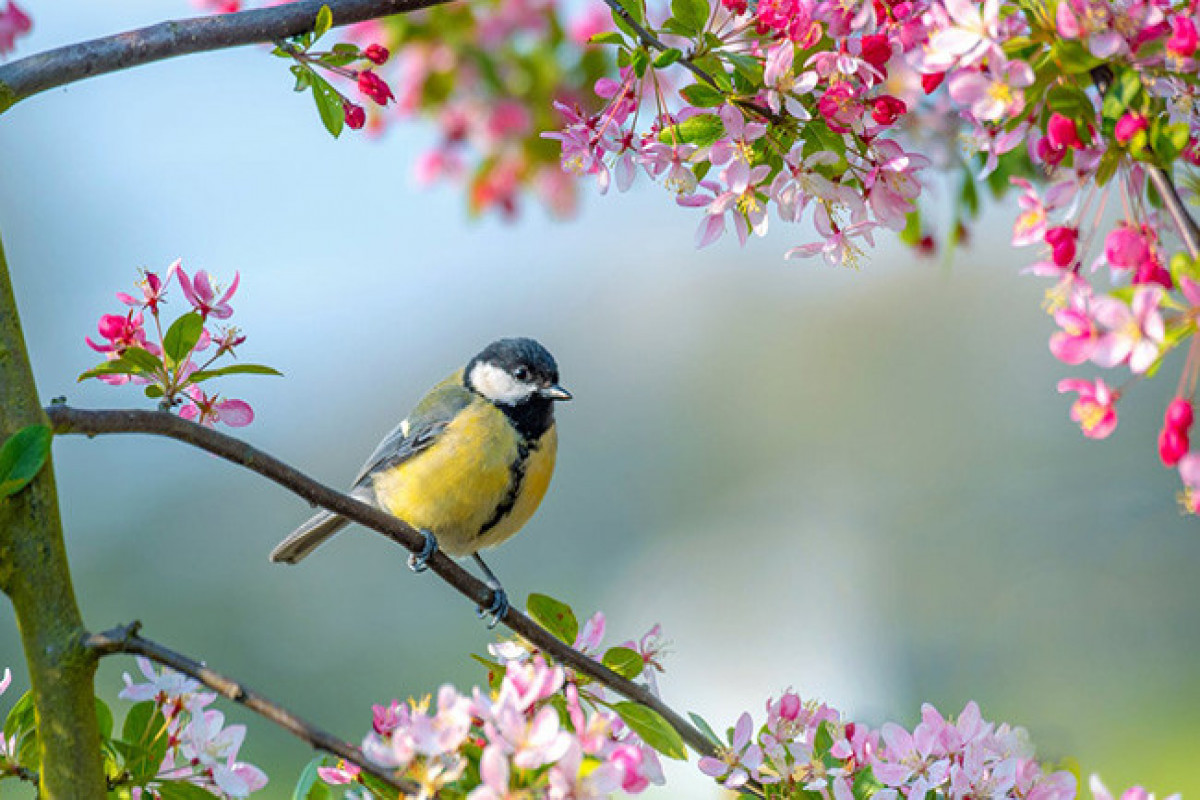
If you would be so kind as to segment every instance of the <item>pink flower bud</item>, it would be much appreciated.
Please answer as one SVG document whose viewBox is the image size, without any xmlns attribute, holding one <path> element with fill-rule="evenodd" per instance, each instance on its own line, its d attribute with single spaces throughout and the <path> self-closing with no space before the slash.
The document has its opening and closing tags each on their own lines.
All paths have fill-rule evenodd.
<svg viewBox="0 0 1200 800">
<path fill-rule="evenodd" d="M 360 91 L 379 105 L 384 106 L 394 98 L 392 91 L 386 82 L 371 70 L 364 70 L 358 74 L 357 84 Z"/>
<path fill-rule="evenodd" d="M 359 130 L 364 126 L 366 119 L 365 111 L 361 106 L 348 102 L 344 102 L 344 117 L 346 125 L 354 130 Z"/>
<path fill-rule="evenodd" d="M 780 698 L 779 711 L 779 716 L 783 719 L 790 721 L 796 720 L 800 713 L 802 705 L 799 696 L 792 692 L 787 692 Z"/>
<path fill-rule="evenodd" d="M 1052 259 L 1055 265 L 1064 268 L 1071 266 L 1075 260 L 1078 235 L 1078 229 L 1066 226 L 1060 226 L 1048 229 L 1043 237 L 1052 250 Z"/>
<path fill-rule="evenodd" d="M 388 49 L 378 44 L 372 44 L 362 51 L 362 56 L 377 65 L 382 65 L 389 59 L 390 54 Z"/>
<path fill-rule="evenodd" d="M 1182 58 L 1190 57 L 1195 51 L 1200 40 L 1198 36 L 1196 26 L 1193 20 L 1187 16 L 1180 14 L 1170 19 L 1172 34 L 1166 43 L 1167 50 L 1173 54 Z"/>
<path fill-rule="evenodd" d="M 872 118 L 881 125 L 891 125 L 907 111 L 907 106 L 903 101 L 889 95 L 884 95 L 872 100 Z"/>
<path fill-rule="evenodd" d="M 1186 431 L 1190 428 L 1194 420 L 1192 403 L 1188 398 L 1177 397 L 1168 405 L 1165 415 L 1165 426 L 1177 430 Z"/>
<path fill-rule="evenodd" d="M 941 84 L 945 78 L 946 74 L 945 72 L 930 74 L 923 74 L 921 77 L 921 83 L 923 91 L 928 95 L 935 91 Z"/>
<path fill-rule="evenodd" d="M 1161 430 L 1158 439 L 1159 455 L 1164 465 L 1168 467 L 1176 466 L 1189 449 L 1189 439 L 1187 433 L 1178 429 L 1168 427 Z"/>
<path fill-rule="evenodd" d="M 1126 112 L 1116 124 L 1114 132 L 1115 138 L 1119 144 L 1124 145 L 1128 144 L 1139 131 L 1147 130 L 1148 123 L 1145 117 L 1134 112 Z"/>
<path fill-rule="evenodd" d="M 865 61 L 881 71 L 892 56 L 892 47 L 888 40 L 887 34 L 873 34 L 862 37 L 862 45 L 861 58 Z"/>
</svg>

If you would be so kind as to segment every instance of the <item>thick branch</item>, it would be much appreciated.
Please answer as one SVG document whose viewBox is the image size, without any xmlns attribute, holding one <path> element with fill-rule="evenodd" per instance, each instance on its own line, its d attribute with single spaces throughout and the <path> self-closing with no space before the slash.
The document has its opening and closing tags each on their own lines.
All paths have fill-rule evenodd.
<svg viewBox="0 0 1200 800">
<path fill-rule="evenodd" d="M 164 412 L 141 410 L 93 410 L 54 405 L 45 409 L 57 434 L 82 434 L 90 436 L 121 433 L 144 433 L 174 438 L 251 469 L 314 504 L 325 508 L 382 534 L 414 553 L 420 552 L 424 545 L 424 537 L 405 522 L 383 511 L 321 484 L 287 464 L 240 440 Z M 703 734 L 644 687 L 625 678 L 562 642 L 520 611 L 510 608 L 500 621 L 560 663 L 589 676 L 621 695 L 653 709 L 663 716 L 693 749 L 704 755 L 715 755 L 715 746 Z M 479 607 L 487 607 L 491 601 L 491 589 L 438 550 L 428 563 L 430 569 Z"/>
<path fill-rule="evenodd" d="M 139 655 L 193 678 L 225 698 L 241 704 L 310 744 L 314 748 L 330 753 L 356 765 L 393 788 L 410 795 L 419 794 L 420 787 L 410 782 L 394 778 L 394 771 L 380 768 L 372 763 L 359 748 L 335 737 L 298 717 L 238 682 L 211 669 L 204 664 L 139 635 L 140 623 L 135 622 L 101 633 L 88 635 L 83 642 L 97 657 L 121 653 Z"/>
<path fill-rule="evenodd" d="M 326 4 L 331 8 L 335 27 L 376 18 L 419 10 L 449 0 L 301 0 L 269 8 L 183 20 L 168 21 L 140 29 L 66 46 L 0 65 L 0 112 L 35 94 L 87 78 L 177 56 L 268 42 L 312 31 L 319 8 Z"/>
</svg>

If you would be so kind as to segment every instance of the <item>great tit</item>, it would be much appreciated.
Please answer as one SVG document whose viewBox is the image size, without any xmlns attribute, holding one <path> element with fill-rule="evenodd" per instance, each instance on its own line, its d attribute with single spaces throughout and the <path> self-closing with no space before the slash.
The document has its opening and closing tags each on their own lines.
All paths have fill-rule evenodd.
<svg viewBox="0 0 1200 800">
<path fill-rule="evenodd" d="M 404 420 L 380 442 L 355 478 L 350 494 L 403 520 L 425 535 L 425 549 L 409 558 L 409 566 L 419 573 L 438 547 L 452 557 L 474 556 L 494 593 L 490 607 L 478 610 L 495 624 L 507 612 L 508 600 L 499 582 L 477 551 L 498 545 L 513 536 L 533 514 L 548 488 L 556 461 L 557 440 L 553 403 L 573 398 L 560 384 L 556 360 L 542 345 L 530 338 L 505 338 L 491 343 L 459 370 L 431 389 Z M 271 551 L 270 561 L 296 564 L 350 521 L 326 510 L 302 524 Z"/>
</svg>

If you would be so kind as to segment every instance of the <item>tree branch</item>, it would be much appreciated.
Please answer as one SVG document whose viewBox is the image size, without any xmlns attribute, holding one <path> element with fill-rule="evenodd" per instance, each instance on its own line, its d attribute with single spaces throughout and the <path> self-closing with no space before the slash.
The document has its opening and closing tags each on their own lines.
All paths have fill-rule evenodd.
<svg viewBox="0 0 1200 800">
<path fill-rule="evenodd" d="M 62 47 L 0 65 L 0 114 L 21 100 L 44 91 L 91 77 L 177 56 L 254 44 L 262 44 L 312 31 L 320 7 L 328 5 L 333 14 L 334 26 L 342 26 L 376 18 L 419 10 L 449 0 L 301 0 L 269 8 L 165 22 L 139 29 Z"/>
<path fill-rule="evenodd" d="M 240 440 L 165 412 L 142 410 L 97 410 L 72 408 L 64 405 L 52 405 L 45 410 L 56 434 L 81 434 L 89 436 L 125 433 L 141 433 L 168 437 L 187 443 L 258 473 L 313 504 L 325 508 L 382 534 L 413 553 L 421 552 L 425 538 L 408 524 L 388 513 L 321 484 L 287 464 Z M 560 663 L 592 678 L 626 698 L 651 708 L 661 715 L 695 751 L 704 755 L 716 755 L 716 745 L 646 688 L 627 679 L 567 645 L 515 608 L 510 608 L 499 621 Z M 439 550 L 427 562 L 431 570 L 479 607 L 490 605 L 492 590 Z"/>
<path fill-rule="evenodd" d="M 139 655 L 193 678 L 222 696 L 246 707 L 310 744 L 315 749 L 322 750 L 354 764 L 391 787 L 410 795 L 419 794 L 420 787 L 409 781 L 397 779 L 393 770 L 380 768 L 368 759 L 359 747 L 350 744 L 300 719 L 287 710 L 246 687 L 237 681 L 213 670 L 202 663 L 139 635 L 141 623 L 137 621 L 100 633 L 86 635 L 83 644 L 99 657 L 116 654 L 130 654 Z"/>
</svg>

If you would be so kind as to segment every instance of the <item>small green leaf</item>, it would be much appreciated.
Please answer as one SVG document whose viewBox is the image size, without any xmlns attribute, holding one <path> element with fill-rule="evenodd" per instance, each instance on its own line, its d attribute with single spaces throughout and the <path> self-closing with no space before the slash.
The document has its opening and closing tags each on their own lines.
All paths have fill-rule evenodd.
<svg viewBox="0 0 1200 800">
<path fill-rule="evenodd" d="M 696 107 L 716 107 L 724 104 L 726 98 L 724 93 L 704 83 L 695 83 L 683 88 L 680 93 L 687 102 Z"/>
<path fill-rule="evenodd" d="M 135 374 L 135 370 L 133 366 L 119 357 L 105 362 L 83 373 L 78 377 L 77 381 L 81 382 L 87 379 L 98 377 L 102 375 L 125 374 L 130 375 Z"/>
<path fill-rule="evenodd" d="M 620 33 L 615 31 L 607 31 L 609 32 L 598 33 L 589 38 L 589 44 L 619 45 L 624 45 L 626 41 L 625 37 Z"/>
<path fill-rule="evenodd" d="M 163 800 L 212 800 L 213 794 L 194 784 L 180 781 L 165 781 L 157 784 L 156 793 Z"/>
<path fill-rule="evenodd" d="M 855 800 L 867 800 L 877 792 L 885 787 L 874 775 L 871 767 L 868 765 L 861 769 L 856 773 L 852 788 L 852 792 Z"/>
<path fill-rule="evenodd" d="M 819 755 L 823 755 L 827 753 L 832 749 L 834 742 L 834 738 L 832 734 L 832 730 L 828 720 L 824 720 L 819 725 L 815 735 L 813 745 L 815 753 Z"/>
<path fill-rule="evenodd" d="M 673 18 L 686 30 L 694 35 L 700 33 L 706 24 L 709 16 L 709 6 L 707 0 L 671 0 L 671 13 Z"/>
<path fill-rule="evenodd" d="M 164 353 L 167 358 L 177 364 L 185 361 L 201 338 L 204 327 L 203 317 L 198 313 L 193 311 L 181 316 L 171 324 L 166 333 L 163 340 Z"/>
<path fill-rule="evenodd" d="M 153 374 L 162 370 L 163 366 L 161 359 L 143 348 L 136 346 L 130 346 L 121 353 L 120 360 L 132 368 L 134 374 Z"/>
<path fill-rule="evenodd" d="M 568 605 L 546 595 L 534 593 L 529 596 L 526 606 L 528 614 L 551 633 L 568 645 L 573 646 L 578 634 L 579 626 L 573 611 Z"/>
<path fill-rule="evenodd" d="M 163 388 L 157 384 L 151 384 L 144 387 L 144 393 L 147 398 L 154 399 L 161 399 L 164 395 Z"/>
<path fill-rule="evenodd" d="M 194 383 L 225 375 L 238 374 L 252 374 L 282 376 L 282 373 L 270 367 L 264 365 L 244 363 L 240 363 L 214 369 L 198 371 L 189 376 L 189 380 Z"/>
<path fill-rule="evenodd" d="M 332 797 L 332 790 L 320 778 L 318 774 L 318 768 L 324 765 L 325 757 L 318 757 L 309 762 L 301 773 L 292 794 L 292 800 L 327 800 Z"/>
<path fill-rule="evenodd" d="M 38 474 L 49 455 L 52 436 L 50 428 L 44 425 L 30 425 L 19 430 L 7 439 L 0 448 L 0 498 L 8 497 L 20 491 Z"/>
<path fill-rule="evenodd" d="M 1048 90 L 1046 100 L 1051 110 L 1062 114 L 1073 119 L 1094 119 L 1095 109 L 1091 99 L 1082 89 L 1075 85 L 1056 84 Z"/>
<path fill-rule="evenodd" d="M 1104 186 L 1112 177 L 1115 173 L 1121 161 L 1121 154 L 1119 150 L 1114 149 L 1110 149 L 1105 152 L 1097 166 L 1096 175 L 1096 181 L 1099 186 Z"/>
<path fill-rule="evenodd" d="M 1171 124 L 1165 124 L 1165 120 L 1160 118 L 1155 121 L 1151 138 L 1152 145 L 1156 159 L 1160 165 L 1166 167 L 1176 160 L 1189 141 L 1189 132 L 1187 124 L 1183 122 Z"/>
<path fill-rule="evenodd" d="M 109 707 L 104 701 L 98 698 L 94 698 L 97 721 L 99 726 L 100 734 L 102 739 L 107 739 L 111 737 L 114 723 L 113 715 Z"/>
<path fill-rule="evenodd" d="M 627 647 L 617 646 L 607 650 L 602 657 L 602 663 L 621 676 L 631 680 L 640 675 L 644 667 L 644 662 L 641 656 L 635 651 Z"/>
<path fill-rule="evenodd" d="M 639 78 L 643 77 L 650 62 L 649 54 L 646 49 L 642 48 L 633 52 L 631 64 L 635 74 Z"/>
<path fill-rule="evenodd" d="M 289 68 L 296 80 L 294 91 L 299 92 L 303 91 L 309 88 L 310 84 L 311 72 L 307 67 L 299 64 L 294 64 Z"/>
<path fill-rule="evenodd" d="M 27 690 L 11 708 L 4 723 L 4 739 L 18 738 L 19 739 L 35 730 L 36 720 L 32 692 Z"/>
<path fill-rule="evenodd" d="M 689 717 L 696 726 L 710 741 L 719 746 L 723 746 L 723 743 L 710 726 L 701 716 L 693 712 L 689 712 Z"/>
<path fill-rule="evenodd" d="M 323 5 L 318 12 L 313 32 L 314 37 L 312 41 L 318 40 L 331 29 L 333 22 L 333 16 L 331 10 L 328 5 Z"/>
<path fill-rule="evenodd" d="M 142 701 L 133 705 L 128 712 L 123 724 L 121 740 L 126 747 L 126 769 L 131 775 L 135 782 L 148 780 L 156 775 L 166 752 L 169 738 L 166 729 L 166 720 L 154 701 Z"/>
<path fill-rule="evenodd" d="M 724 123 L 716 114 L 698 114 L 676 125 L 664 128 L 659 135 L 659 140 L 668 143 L 678 142 L 695 144 L 700 147 L 709 146 L 718 140 L 725 132 Z"/>
<path fill-rule="evenodd" d="M 321 77 L 314 74 L 312 81 L 312 94 L 322 122 L 329 133 L 335 138 L 339 137 L 344 125 L 345 113 L 342 98 L 334 88 Z"/>
<path fill-rule="evenodd" d="M 660 53 L 654 60 L 653 64 L 656 69 L 663 69 L 677 62 L 683 55 L 679 49 L 675 48 L 669 48 Z"/>
<path fill-rule="evenodd" d="M 630 701 L 615 703 L 612 707 L 626 724 L 649 746 L 667 757 L 678 760 L 687 760 L 687 750 L 679 733 L 672 728 L 660 714 L 652 709 Z"/>
</svg>

